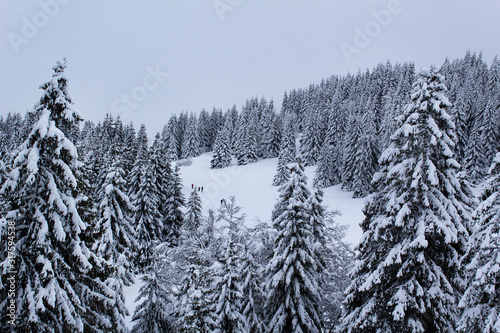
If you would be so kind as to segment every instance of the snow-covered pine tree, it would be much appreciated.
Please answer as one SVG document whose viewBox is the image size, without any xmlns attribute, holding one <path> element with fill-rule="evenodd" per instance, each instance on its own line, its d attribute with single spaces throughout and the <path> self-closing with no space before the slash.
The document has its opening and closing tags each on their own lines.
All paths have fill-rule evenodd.
<svg viewBox="0 0 500 333">
<path fill-rule="evenodd" d="M 296 141 L 295 137 L 294 124 L 292 116 L 286 116 L 284 120 L 282 139 L 281 140 L 280 155 L 283 154 L 282 158 L 285 163 L 291 163 L 295 162 L 296 158 Z"/>
<path fill-rule="evenodd" d="M 177 120 L 176 124 L 175 133 L 178 151 L 177 156 L 182 159 L 182 146 L 184 141 L 184 137 L 189 123 L 189 116 L 186 112 L 181 112 Z"/>
<path fill-rule="evenodd" d="M 475 229 L 469 240 L 467 251 L 463 259 L 463 265 L 467 271 L 468 281 L 466 290 L 458 306 L 464 310 L 457 331 L 470 333 L 489 332 L 500 332 L 500 305 L 498 301 L 500 290 L 498 286 L 500 279 L 500 196 L 500 153 L 497 153 L 489 172 L 490 177 L 484 185 L 481 195 L 481 203 L 474 212 L 473 217 Z"/>
<path fill-rule="evenodd" d="M 324 188 L 336 185 L 341 182 L 341 176 L 342 172 L 341 168 L 342 164 L 341 141 L 341 135 L 340 130 L 341 124 L 339 124 L 341 116 L 339 114 L 341 110 L 335 109 L 329 114 L 328 125 L 328 129 L 326 133 L 324 142 L 318 160 L 318 162 L 313 181 L 314 186 L 320 188 Z"/>
<path fill-rule="evenodd" d="M 194 232 L 184 227 L 181 236 L 182 241 L 178 247 L 173 250 L 177 253 L 177 266 L 180 271 L 180 275 L 178 279 L 181 282 L 177 288 L 176 298 L 173 315 L 177 318 L 175 326 L 179 332 L 212 332 L 215 327 L 215 318 L 213 314 L 213 299 L 210 287 L 212 283 L 214 274 L 212 268 L 214 261 L 215 252 L 212 248 L 215 242 L 211 242 L 211 232 L 213 220 L 207 220 L 204 226 Z"/>
<path fill-rule="evenodd" d="M 469 135 L 469 139 L 466 145 L 465 155 L 463 163 L 465 167 L 464 169 L 467 170 L 468 179 L 474 182 L 478 182 L 483 179 L 487 168 L 486 163 L 487 158 L 484 154 L 484 147 L 481 141 L 481 135 L 483 123 L 483 115 L 478 119 L 474 119 L 474 121 L 471 121 L 472 125 Z"/>
<path fill-rule="evenodd" d="M 278 158 L 278 161 L 276 173 L 273 179 L 273 181 L 272 185 L 275 186 L 280 186 L 287 182 L 289 179 L 289 171 L 287 167 L 287 163 L 285 161 L 286 150 L 282 149 Z"/>
<path fill-rule="evenodd" d="M 181 333 L 189 333 L 193 332 L 208 333 L 213 332 L 215 328 L 215 318 L 213 312 L 213 305 L 210 298 L 210 290 L 205 286 L 211 282 L 211 274 L 208 268 L 202 265 L 191 264 L 186 269 L 185 277 L 182 282 L 176 309 L 176 316 L 178 319 L 175 324 L 177 331 Z"/>
<path fill-rule="evenodd" d="M 313 194 L 312 192 L 307 201 L 307 205 L 310 209 L 310 221 L 314 238 L 314 242 L 324 245 L 325 241 L 325 222 L 326 208 L 322 205 L 323 199 L 323 192 L 321 189 L 315 188 Z"/>
<path fill-rule="evenodd" d="M 156 182 L 156 177 L 152 167 L 149 163 L 141 167 L 140 176 L 140 183 L 137 192 L 134 192 L 130 197 L 132 203 L 136 208 L 134 216 L 134 224 L 136 231 L 139 248 L 137 252 L 136 265 L 140 270 L 144 270 L 150 263 L 153 253 L 153 246 L 155 242 L 163 239 L 164 228 L 161 214 L 159 210 L 161 205 L 160 200 L 160 194 Z"/>
<path fill-rule="evenodd" d="M 280 149 L 281 134 L 282 132 L 281 124 L 281 120 L 280 116 L 275 113 L 273 100 L 271 100 L 264 111 L 261 119 L 262 137 L 261 146 L 262 156 L 265 158 L 274 158 L 278 156 Z"/>
<path fill-rule="evenodd" d="M 14 224 L 17 230 L 15 245 L 17 253 L 15 267 L 18 273 L 16 277 L 17 295 L 13 299 L 18 310 L 15 330 L 19 332 L 93 332 L 99 330 L 113 330 L 113 325 L 109 313 L 112 302 L 112 293 L 104 282 L 109 276 L 106 272 L 112 268 L 101 258 L 95 255 L 88 246 L 94 240 L 88 232 L 89 224 L 80 217 L 90 215 L 78 180 L 75 176 L 80 164 L 75 146 L 64 133 L 77 126 L 81 119 L 79 113 L 72 108 L 72 103 L 67 90 L 67 79 L 65 75 L 66 61 L 57 62 L 51 80 L 40 86 L 45 91 L 36 107 L 39 117 L 28 138 L 18 149 L 9 177 L 0 191 L 9 204 L 9 211 L 6 216 L 6 223 Z M 6 314 L 7 296 L 2 300 L 2 314 Z M 9 269 L 9 263 L 7 259 L 1 264 L 4 273 Z M 3 274 L 1 284 L 6 285 L 7 274 Z M 1 288 L 3 294 L 7 288 Z"/>
<path fill-rule="evenodd" d="M 470 218 L 470 199 L 465 196 L 456 175 L 459 165 L 453 157 L 455 135 L 454 125 L 446 111 L 450 104 L 444 94 L 446 87 L 442 84 L 443 78 L 435 69 L 422 71 L 418 80 L 414 85 L 411 102 L 399 120 L 399 128 L 391 138 L 391 144 L 381 157 L 382 170 L 373 177 L 378 191 L 367 203 L 364 209 L 365 218 L 361 225 L 364 233 L 358 248 L 357 263 L 352 273 L 353 281 L 346 291 L 345 309 L 338 332 L 453 332 L 458 315 L 457 302 L 460 281 L 459 258 L 464 252 L 468 234 L 465 226 Z"/>
<path fill-rule="evenodd" d="M 214 107 L 210 116 L 210 124 L 211 136 L 210 140 L 211 146 L 212 146 L 215 140 L 215 136 L 224 126 L 225 121 L 224 116 L 224 115 L 221 109 L 218 109 Z"/>
<path fill-rule="evenodd" d="M 149 162 L 149 152 L 148 148 L 146 126 L 142 124 L 139 131 L 138 135 L 135 141 L 135 154 L 136 154 L 133 158 L 133 164 L 132 168 L 127 176 L 128 188 L 128 192 L 130 199 L 134 195 L 138 193 L 141 183 L 144 171 Z"/>
<path fill-rule="evenodd" d="M 367 196 L 372 190 L 371 181 L 378 168 L 378 159 L 379 151 L 377 145 L 377 135 L 375 125 L 375 116 L 371 99 L 369 99 L 361 119 L 363 131 L 358 139 L 355 157 L 356 161 L 353 166 L 355 170 L 354 172 L 353 187 L 354 190 L 353 197 L 357 198 Z"/>
<path fill-rule="evenodd" d="M 200 151 L 199 145 L 200 145 L 198 134 L 197 121 L 195 114 L 190 114 L 189 121 L 183 138 L 181 159 L 186 159 L 191 157 L 195 157 L 199 155 Z"/>
<path fill-rule="evenodd" d="M 171 294 L 165 286 L 161 259 L 155 250 L 155 254 L 152 260 L 150 272 L 142 277 L 143 284 L 140 289 L 136 302 L 143 300 L 136 308 L 132 319 L 134 324 L 131 333 L 162 333 L 175 332 L 174 328 L 170 321 L 170 311 L 168 305 L 173 302 Z"/>
<path fill-rule="evenodd" d="M 170 212 L 168 202 L 168 198 L 171 194 L 172 188 L 170 188 L 173 178 L 173 172 L 170 163 L 170 161 L 167 156 L 159 133 L 157 133 L 154 142 L 150 149 L 150 158 L 149 163 L 152 170 L 152 177 L 154 177 L 154 183 L 157 189 L 159 204 L 159 212 L 163 229 L 159 238 L 160 241 L 166 241 L 171 228 L 168 224 L 171 222 L 169 218 L 167 222 L 167 216 Z"/>
<path fill-rule="evenodd" d="M 128 176 L 133 168 L 135 161 L 137 156 L 136 135 L 135 129 L 132 123 L 124 126 L 123 133 L 123 142 L 122 147 L 123 145 L 122 158 L 122 167 L 125 173 L 125 177 L 129 177 Z M 128 191 L 128 185 L 127 188 Z"/>
<path fill-rule="evenodd" d="M 192 191 L 188 199 L 186 206 L 187 211 L 186 212 L 184 220 L 184 225 L 183 227 L 192 233 L 195 233 L 201 225 L 202 219 L 202 208 L 201 199 L 196 188 L 192 190 Z"/>
<path fill-rule="evenodd" d="M 266 328 L 264 322 L 263 304 L 265 300 L 264 291 L 260 282 L 262 277 L 261 270 L 249 246 L 245 243 L 245 249 L 242 264 L 241 262 L 240 274 L 242 298 L 241 309 L 245 324 L 244 332 L 255 333 L 262 333 L 266 332 Z"/>
<path fill-rule="evenodd" d="M 166 152 L 168 158 L 172 161 L 174 161 L 178 159 L 177 141 L 176 137 L 177 121 L 177 117 L 174 115 L 172 115 L 169 120 L 167 124 L 164 128 L 162 133 L 162 137 L 164 144 L 164 148 Z"/>
<path fill-rule="evenodd" d="M 220 168 L 224 168 L 231 165 L 232 156 L 231 155 L 231 149 L 229 131 L 225 128 L 219 132 L 215 141 L 213 149 L 213 156 L 211 162 L 211 168 L 214 169 Z"/>
<path fill-rule="evenodd" d="M 164 226 L 165 237 L 170 244 L 177 245 L 179 241 L 180 231 L 184 221 L 184 215 L 182 209 L 185 203 L 185 199 L 182 190 L 182 181 L 180 177 L 180 167 L 176 165 L 168 184 L 168 188 L 167 197 L 165 205 Z"/>
<path fill-rule="evenodd" d="M 304 118 L 302 126 L 303 133 L 300 139 L 300 153 L 305 164 L 307 166 L 316 164 L 319 156 L 322 144 L 321 131 L 322 126 L 321 121 L 321 117 L 318 103 L 321 102 L 320 101 L 316 87 L 310 86 L 305 103 Z"/>
<path fill-rule="evenodd" d="M 132 265 L 133 257 L 138 247 L 133 221 L 133 216 L 135 208 L 131 203 L 129 198 L 125 191 L 126 182 L 121 162 L 121 156 L 111 154 L 107 157 L 112 159 L 109 166 L 101 174 L 100 188 L 97 196 L 98 208 L 97 224 L 100 232 L 102 235 L 99 241 L 93 245 L 93 249 L 100 256 L 108 260 L 117 265 L 116 277 L 122 280 L 125 285 L 131 285 L 134 280 Z"/>
<path fill-rule="evenodd" d="M 215 279 L 211 294 L 214 301 L 215 332 L 227 333 L 234 332 L 245 332 L 245 319 L 242 314 L 242 305 L 243 297 L 241 289 L 241 282 L 240 270 L 243 248 L 241 230 L 245 218 L 244 214 L 240 214 L 241 208 L 236 205 L 236 201 L 234 195 L 228 199 L 224 200 L 218 212 L 218 222 L 228 224 L 229 230 L 224 243 L 221 257 L 219 259 L 220 263 L 217 267 L 215 273 Z"/>
<path fill-rule="evenodd" d="M 123 292 L 123 285 L 129 286 L 134 283 L 133 264 L 135 252 L 138 248 L 132 217 L 135 207 L 131 204 L 125 189 L 124 171 L 121 166 L 121 159 L 115 146 L 107 157 L 110 161 L 100 175 L 100 186 L 97 193 L 98 213 L 94 227 L 95 233 L 99 236 L 92 246 L 92 250 L 100 257 L 107 261 L 115 267 L 110 277 L 105 281 L 107 286 L 114 292 L 114 303 L 110 321 L 116 325 L 115 330 L 119 332 L 128 332 L 124 319 L 129 313 L 126 307 Z"/>
<path fill-rule="evenodd" d="M 335 218 L 338 214 L 338 212 L 327 211 L 324 218 L 325 224 L 325 237 L 324 246 L 321 247 L 321 255 L 324 260 L 324 269 L 322 272 L 323 278 L 321 288 L 322 299 L 319 305 L 320 313 L 322 314 L 323 330 L 333 332 L 339 321 L 342 313 L 344 297 L 344 292 L 350 283 L 349 273 L 352 269 L 354 265 L 354 252 L 350 244 L 344 240 L 346 231 L 349 227 L 346 225 L 340 225 L 335 222 Z"/>
<path fill-rule="evenodd" d="M 266 286 L 267 296 L 265 311 L 269 315 L 268 328 L 269 332 L 321 332 L 321 320 L 318 307 L 320 300 L 318 280 L 318 258 L 315 250 L 313 229 L 310 223 L 311 211 L 307 204 L 310 193 L 307 187 L 307 178 L 300 162 L 291 167 L 291 179 L 280 188 L 280 195 L 273 211 L 273 227 L 278 231 L 274 244 L 273 256 L 266 268 L 268 278 Z"/>
<path fill-rule="evenodd" d="M 234 153 L 239 165 L 247 165 L 245 164 L 256 162 L 258 158 L 258 151 L 257 129 L 258 121 L 256 111 L 252 108 L 251 103 L 248 101 L 243 109 L 238 121 L 235 131 L 235 146 Z"/>
<path fill-rule="evenodd" d="M 212 127 L 211 118 L 208 112 L 204 109 L 202 109 L 199 115 L 197 125 L 198 128 L 199 146 L 200 153 L 204 153 L 212 150 L 211 143 L 212 145 L 211 138 L 211 134 L 210 132 Z"/>
</svg>

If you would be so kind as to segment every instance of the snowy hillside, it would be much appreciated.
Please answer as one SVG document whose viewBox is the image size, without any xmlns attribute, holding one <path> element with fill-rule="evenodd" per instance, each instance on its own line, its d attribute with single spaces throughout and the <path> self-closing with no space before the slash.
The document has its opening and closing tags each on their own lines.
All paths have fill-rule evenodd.
<svg viewBox="0 0 500 333">
<path fill-rule="evenodd" d="M 278 188 L 271 185 L 273 177 L 276 172 L 277 158 L 261 160 L 257 162 L 242 166 L 238 166 L 234 160 L 231 167 L 220 169 L 210 169 L 211 152 L 191 159 L 192 165 L 181 167 L 181 177 L 183 181 L 185 198 L 190 194 L 192 184 L 198 187 L 203 186 L 204 190 L 201 195 L 204 212 L 210 208 L 219 208 L 221 198 L 227 198 L 232 195 L 236 197 L 238 203 L 246 214 L 248 224 L 254 224 L 259 221 L 269 221 L 273 207 L 278 197 Z M 346 241 L 353 244 L 357 243 L 362 235 L 359 225 L 363 218 L 362 209 L 365 199 L 353 199 L 351 192 L 344 192 L 340 190 L 340 185 L 324 189 L 324 203 L 331 210 L 338 210 L 343 214 L 336 219 L 339 223 L 349 225 L 346 237 Z M 309 179 L 309 185 L 311 185 L 314 174 L 315 167 L 306 167 L 306 173 Z"/>
<path fill-rule="evenodd" d="M 210 208 L 219 208 L 221 199 L 234 195 L 243 212 L 247 215 L 246 223 L 251 226 L 259 221 L 269 221 L 273 207 L 278 197 L 278 188 L 271 185 L 273 177 L 276 172 L 277 158 L 261 160 L 257 162 L 242 166 L 238 166 L 234 160 L 232 166 L 222 169 L 210 169 L 211 153 L 206 153 L 191 159 L 191 165 L 181 166 L 181 177 L 183 181 L 183 191 L 186 199 L 189 195 L 192 185 L 199 187 L 203 186 L 203 192 L 201 196 L 204 214 Z M 361 232 L 359 225 L 363 218 L 362 209 L 365 199 L 352 199 L 352 192 L 342 192 L 339 185 L 324 189 L 324 203 L 331 210 L 338 210 L 341 214 L 335 221 L 349 226 L 346 235 L 346 241 L 354 245 L 360 240 Z M 135 302 L 140 286 L 140 279 L 136 277 L 136 284 L 125 289 L 126 304 L 132 316 L 135 306 Z M 314 176 L 315 167 L 307 167 L 306 171 L 310 185 Z M 127 317 L 127 323 L 131 323 L 131 317 Z"/>
</svg>

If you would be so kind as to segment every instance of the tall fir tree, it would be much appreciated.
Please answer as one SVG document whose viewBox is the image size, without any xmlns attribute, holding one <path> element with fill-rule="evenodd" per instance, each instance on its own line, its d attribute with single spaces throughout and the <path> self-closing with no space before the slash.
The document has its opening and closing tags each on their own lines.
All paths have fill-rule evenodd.
<svg viewBox="0 0 500 333">
<path fill-rule="evenodd" d="M 173 161 L 177 160 L 179 158 L 177 146 L 176 132 L 177 128 L 177 117 L 174 115 L 170 117 L 170 118 L 162 133 L 162 137 L 164 144 L 164 148 L 169 159 Z"/>
<path fill-rule="evenodd" d="M 113 299 L 114 303 L 110 321 L 116 325 L 115 332 L 128 332 L 124 319 L 129 313 L 126 307 L 123 291 L 123 285 L 129 286 L 134 283 L 134 255 L 138 247 L 132 217 L 135 209 L 125 191 L 124 171 L 121 167 L 120 156 L 115 153 L 108 156 L 111 161 L 101 174 L 100 187 L 97 198 L 98 206 L 98 213 L 95 226 L 95 232 L 101 237 L 93 244 L 92 249 L 99 256 L 110 262 L 114 267 L 113 273 L 105 282 L 108 287 L 114 291 Z"/>
<path fill-rule="evenodd" d="M 287 182 L 289 179 L 289 171 L 286 164 L 284 156 L 286 153 L 284 149 L 282 149 L 278 158 L 278 161 L 276 173 L 273 179 L 272 185 L 275 186 L 280 186 Z"/>
<path fill-rule="evenodd" d="M 152 167 L 149 163 L 141 167 L 140 178 L 140 183 L 137 191 L 132 194 L 130 198 L 132 203 L 136 208 L 134 216 L 134 225 L 136 229 L 137 237 L 139 248 L 136 254 L 136 264 L 140 271 L 144 271 L 148 267 L 153 255 L 153 249 L 155 242 L 162 240 L 164 229 L 162 216 L 159 209 L 161 205 L 160 200 L 160 195 L 156 182 L 156 177 Z"/>
<path fill-rule="evenodd" d="M 232 158 L 231 154 L 230 137 L 228 129 L 224 128 L 218 134 L 214 144 L 213 150 L 213 154 L 211 162 L 211 168 L 214 169 L 224 168 L 230 166 Z"/>
<path fill-rule="evenodd" d="M 313 183 L 317 187 L 324 188 L 336 185 L 341 182 L 341 176 L 342 172 L 341 168 L 342 164 L 341 140 L 342 136 L 341 129 L 341 116 L 339 115 L 340 111 L 334 108 L 330 114 L 328 120 L 328 127 L 322 149 L 318 158 L 318 162 Z"/>
<path fill-rule="evenodd" d="M 17 295 L 9 298 L 16 303 L 17 321 L 13 331 L 22 332 L 92 332 L 115 329 L 110 316 L 113 293 L 105 284 L 112 266 L 93 252 L 89 246 L 94 240 L 89 222 L 81 218 L 91 216 L 80 182 L 76 177 L 81 166 L 75 146 L 66 136 L 81 120 L 79 113 L 72 108 L 72 103 L 67 90 L 68 81 L 64 72 L 67 63 L 64 59 L 56 64 L 51 80 L 40 87 L 44 92 L 36 108 L 39 115 L 38 120 L 25 142 L 18 148 L 9 177 L 0 191 L 1 195 L 5 197 L 9 205 L 5 223 L 17 230 L 14 238 L 16 257 L 14 262 L 5 259 L 2 264 L 3 273 L 7 270 L 16 270 Z M 7 301 L 2 301 L 2 314 L 6 314 Z M 7 274 L 2 275 L 2 285 L 7 286 Z M 6 288 L 1 288 L 3 300 L 7 300 Z"/>
<path fill-rule="evenodd" d="M 157 190 L 159 203 L 158 209 L 161 221 L 161 224 L 163 229 L 160 234 L 158 240 L 162 241 L 166 241 L 171 228 L 169 224 L 172 222 L 170 213 L 169 198 L 172 194 L 172 190 L 171 186 L 174 179 L 173 171 L 165 150 L 159 133 L 157 133 L 154 141 L 150 149 L 150 156 L 149 163 L 152 170 L 152 175 L 154 184 Z"/>
<path fill-rule="evenodd" d="M 156 251 L 152 260 L 151 265 L 150 273 L 146 274 L 142 277 L 143 284 L 140 289 L 136 302 L 143 300 L 136 308 L 132 319 L 134 324 L 131 333 L 166 333 L 175 331 L 171 322 L 170 311 L 168 305 L 173 302 L 172 296 L 165 286 L 166 285 L 165 278 L 163 273 L 162 260 Z"/>
<path fill-rule="evenodd" d="M 239 165 L 247 165 L 245 164 L 256 162 L 258 158 L 258 120 L 256 110 L 248 100 L 243 109 L 238 121 L 236 128 L 235 139 L 235 146 L 234 153 Z"/>
<path fill-rule="evenodd" d="M 374 182 L 379 192 L 369 199 L 364 209 L 365 218 L 361 225 L 364 234 L 358 247 L 357 262 L 352 274 L 353 281 L 346 291 L 345 308 L 339 332 L 454 332 L 458 313 L 457 300 L 460 294 L 460 272 L 459 257 L 464 253 L 468 234 L 465 226 L 469 220 L 471 199 L 466 197 L 455 174 L 460 167 L 453 157 L 455 135 L 454 126 L 447 112 L 450 104 L 444 94 L 447 88 L 442 84 L 444 77 L 432 69 L 422 71 L 418 80 L 414 85 L 411 102 L 399 120 L 399 128 L 392 137 L 390 147 L 386 149 L 381 158 L 382 170 L 374 176 Z"/>
<path fill-rule="evenodd" d="M 184 226 L 189 232 L 193 233 L 197 232 L 199 227 L 201 226 L 202 220 L 202 206 L 201 199 L 196 188 L 192 190 L 192 191 L 186 205 L 187 213 L 186 211 L 184 222 Z"/>
<path fill-rule="evenodd" d="M 266 329 L 264 321 L 265 316 L 263 310 L 263 304 L 265 300 L 265 294 L 261 283 L 260 283 L 262 276 L 261 268 L 254 257 L 254 255 L 248 245 L 246 245 L 243 260 L 241 264 L 240 274 L 242 298 L 241 309 L 241 314 L 243 315 L 245 326 L 245 332 L 254 333 L 262 333 L 266 332 Z"/>
<path fill-rule="evenodd" d="M 280 149 L 281 134 L 282 130 L 281 125 L 281 118 L 275 113 L 273 100 L 272 99 L 265 109 L 261 119 L 262 136 L 261 147 L 260 149 L 264 158 L 274 158 L 278 156 Z"/>
<path fill-rule="evenodd" d="M 355 169 L 353 183 L 353 188 L 354 190 L 353 197 L 363 197 L 368 195 L 372 190 L 371 181 L 378 168 L 378 159 L 379 151 L 377 145 L 377 138 L 375 124 L 375 116 L 373 108 L 373 104 L 370 99 L 367 103 L 367 107 L 364 111 L 361 122 L 362 123 L 363 133 L 359 136 L 355 156 L 356 161 L 353 166 Z"/>
<path fill-rule="evenodd" d="M 181 159 L 185 159 L 198 156 L 200 152 L 200 143 L 198 134 L 197 121 L 195 114 L 191 114 L 188 122 L 186 130 L 184 134 L 182 145 L 182 150 Z"/>
<path fill-rule="evenodd" d="M 265 310 L 269 317 L 268 330 L 272 332 L 321 332 L 321 320 L 318 307 L 320 299 L 318 281 L 318 265 L 317 254 L 315 250 L 313 229 L 310 223 L 311 214 L 310 207 L 306 204 L 311 192 L 307 189 L 307 179 L 301 164 L 297 163 L 291 167 L 291 180 L 280 188 L 280 196 L 273 211 L 273 227 L 278 231 L 274 243 L 273 256 L 266 268 L 268 278 L 266 286 L 267 296 Z"/>
<path fill-rule="evenodd" d="M 185 199 L 182 190 L 182 181 L 180 177 L 180 168 L 177 164 L 173 171 L 172 176 L 169 180 L 167 197 L 165 205 L 164 226 L 165 239 L 172 245 L 176 245 L 179 243 L 180 231 L 184 222 L 184 215 L 182 210 L 185 204 Z"/>
<path fill-rule="evenodd" d="M 314 93 L 308 97 L 307 106 L 308 107 L 306 116 L 304 120 L 303 131 L 300 141 L 300 153 L 306 166 L 314 165 L 317 163 L 321 148 L 322 145 L 321 134 L 320 114 L 316 104 L 318 99 Z"/>
<path fill-rule="evenodd" d="M 280 155 L 283 154 L 283 159 L 285 163 L 291 163 L 295 162 L 296 158 L 296 141 L 294 127 L 293 119 L 291 116 L 287 116 L 284 121 L 282 138 L 281 140 Z"/>
<path fill-rule="evenodd" d="M 228 235 L 224 241 L 222 256 L 219 260 L 221 264 L 215 272 L 216 279 L 212 291 L 212 295 L 214 302 L 215 332 L 221 332 L 225 333 L 234 332 L 245 332 L 245 319 L 242 313 L 242 309 L 243 296 L 241 288 L 242 283 L 240 273 L 243 250 L 241 228 L 245 218 L 244 214 L 240 214 L 241 208 L 236 205 L 235 196 L 223 201 L 219 211 L 218 221 L 229 225 Z"/>
<path fill-rule="evenodd" d="M 133 256 L 138 247 L 134 225 L 133 216 L 135 209 L 125 191 L 125 183 L 124 172 L 121 166 L 121 158 L 117 155 L 110 154 L 108 157 L 112 160 L 109 165 L 101 174 L 100 189 L 97 196 L 98 208 L 97 224 L 100 232 L 102 233 L 101 239 L 93 245 L 93 250 L 102 257 L 116 264 L 118 269 L 117 276 L 127 286 L 132 284 L 134 280 L 133 273 Z"/>
</svg>

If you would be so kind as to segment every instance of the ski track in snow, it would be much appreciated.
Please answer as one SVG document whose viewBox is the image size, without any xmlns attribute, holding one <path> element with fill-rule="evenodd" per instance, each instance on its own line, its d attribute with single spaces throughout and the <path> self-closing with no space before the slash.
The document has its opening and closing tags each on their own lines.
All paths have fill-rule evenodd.
<svg viewBox="0 0 500 333">
<path fill-rule="evenodd" d="M 246 226 L 252 226 L 260 222 L 270 222 L 272 209 L 278 198 L 278 187 L 273 187 L 272 182 L 277 166 L 277 158 L 260 160 L 257 162 L 242 166 L 238 166 L 235 159 L 230 167 L 222 169 L 210 169 L 211 153 L 206 153 L 190 160 L 191 164 L 181 166 L 180 171 L 183 187 L 183 194 L 187 200 L 193 185 L 204 189 L 200 193 L 204 217 L 209 208 L 216 209 L 220 207 L 221 199 L 226 199 L 231 196 L 235 195 L 237 204 L 242 207 L 242 213 L 246 213 Z M 342 214 L 334 219 L 340 224 L 349 226 L 347 230 L 345 240 L 354 246 L 358 244 L 362 234 L 359 224 L 363 219 L 362 209 L 366 198 L 352 199 L 352 192 L 342 192 L 339 185 L 324 189 L 324 199 L 323 204 L 327 206 L 329 210 L 337 210 Z M 135 284 L 124 288 L 126 305 L 131 315 L 125 319 L 127 323 L 132 328 L 131 319 L 136 305 L 135 301 L 142 283 L 138 275 Z M 305 172 L 308 178 L 308 184 L 311 188 L 315 167 L 306 167 Z"/>
</svg>

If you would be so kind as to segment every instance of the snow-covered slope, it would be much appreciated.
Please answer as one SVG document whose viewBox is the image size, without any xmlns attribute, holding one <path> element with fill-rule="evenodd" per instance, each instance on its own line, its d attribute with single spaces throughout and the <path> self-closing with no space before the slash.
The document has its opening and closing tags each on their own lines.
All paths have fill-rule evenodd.
<svg viewBox="0 0 500 333">
<path fill-rule="evenodd" d="M 192 185 L 199 187 L 203 186 L 203 193 L 200 193 L 204 211 L 210 208 L 219 208 L 221 199 L 235 195 L 238 205 L 242 207 L 247 216 L 247 224 L 252 225 L 259 221 L 269 221 L 273 207 L 278 197 L 278 188 L 271 185 L 277 167 L 277 159 L 267 159 L 243 166 L 237 166 L 233 159 L 233 166 L 222 169 L 210 169 L 211 152 L 192 159 L 192 165 L 181 167 L 181 177 L 183 181 L 185 197 L 189 195 Z M 332 210 L 338 209 L 342 215 L 336 219 L 339 223 L 349 225 L 345 241 L 356 245 L 362 235 L 359 225 L 363 217 L 361 210 L 365 199 L 353 199 L 351 192 L 342 192 L 339 185 L 324 189 L 324 203 Z M 309 179 L 309 184 L 312 185 L 315 167 L 307 167 L 306 172 Z"/>
<path fill-rule="evenodd" d="M 262 221 L 270 222 L 271 213 L 278 196 L 278 188 L 271 185 L 277 166 L 277 159 L 267 159 L 243 166 L 238 166 L 234 159 L 231 167 L 215 170 L 210 168 L 211 152 L 192 159 L 190 165 L 181 166 L 180 172 L 184 187 L 183 189 L 186 199 L 190 194 L 192 186 L 203 187 L 203 192 L 200 192 L 204 215 L 209 208 L 218 209 L 221 199 L 234 195 L 238 204 L 246 215 L 246 223 L 250 226 Z M 365 199 L 352 199 L 352 192 L 342 192 L 339 185 L 324 189 L 324 203 L 330 210 L 337 210 L 342 214 L 335 219 L 341 224 L 349 226 L 345 240 L 355 246 L 361 238 L 361 231 L 359 224 L 363 218 L 362 209 Z M 125 289 L 126 304 L 132 316 L 134 311 L 135 303 L 141 280 L 137 277 L 136 284 Z M 309 179 L 309 185 L 312 185 L 315 167 L 308 167 L 305 172 Z M 126 319 L 130 323 L 130 317 Z"/>
</svg>

